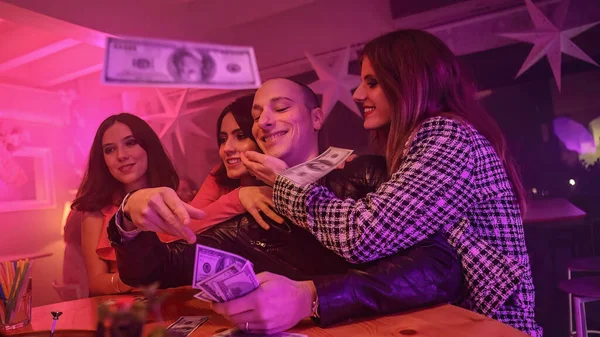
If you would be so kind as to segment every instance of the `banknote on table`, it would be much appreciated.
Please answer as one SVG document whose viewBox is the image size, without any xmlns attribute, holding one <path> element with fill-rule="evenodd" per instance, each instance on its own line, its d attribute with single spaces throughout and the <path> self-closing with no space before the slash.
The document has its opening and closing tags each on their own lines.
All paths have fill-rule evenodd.
<svg viewBox="0 0 600 337">
<path fill-rule="evenodd" d="M 273 334 L 268 335 L 264 334 L 257 334 L 253 333 L 251 334 L 243 331 L 237 328 L 233 328 L 228 330 L 218 333 L 212 336 L 213 337 L 270 337 L 307 337 L 306 335 L 295 333 L 281 332 Z"/>
<path fill-rule="evenodd" d="M 193 296 L 203 301 L 220 302 L 228 301 L 242 296 L 252 291 L 258 287 L 258 281 L 253 270 L 253 266 L 251 262 L 241 257 L 234 254 L 201 245 L 196 245 L 196 257 L 194 274 L 193 287 L 202 291 Z"/>
<path fill-rule="evenodd" d="M 122 38 L 108 37 L 106 43 L 102 80 L 105 84 L 151 86 L 159 87 L 200 88 L 225 89 L 251 89 L 258 88 L 261 83 L 257 64 L 253 48 L 248 46 L 235 46 L 140 38 Z"/>
<path fill-rule="evenodd" d="M 181 316 L 180 318 L 166 328 L 167 331 L 175 332 L 178 335 L 182 337 L 187 337 L 195 330 L 209 319 L 209 316 Z"/>
<path fill-rule="evenodd" d="M 353 150 L 345 149 L 334 147 L 329 147 L 328 149 L 317 157 L 313 159 L 290 168 L 282 172 L 281 174 L 301 186 L 314 182 L 323 177 L 333 170 L 348 158 L 352 154 Z"/>
</svg>

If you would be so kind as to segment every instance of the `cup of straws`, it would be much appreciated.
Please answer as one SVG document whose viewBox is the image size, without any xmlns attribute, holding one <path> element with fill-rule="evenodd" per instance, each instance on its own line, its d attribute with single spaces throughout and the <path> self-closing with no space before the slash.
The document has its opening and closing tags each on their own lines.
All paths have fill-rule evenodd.
<svg viewBox="0 0 600 337">
<path fill-rule="evenodd" d="M 21 328 L 31 323 L 31 292 L 32 288 L 31 279 L 31 273 L 33 260 L 27 259 L 19 259 L 21 260 L 0 262 L 0 331 L 9 331 Z"/>
</svg>

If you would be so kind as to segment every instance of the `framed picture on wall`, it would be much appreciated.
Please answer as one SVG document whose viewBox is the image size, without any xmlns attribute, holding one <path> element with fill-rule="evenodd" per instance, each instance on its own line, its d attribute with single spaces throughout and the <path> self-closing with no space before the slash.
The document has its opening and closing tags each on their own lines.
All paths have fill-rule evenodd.
<svg viewBox="0 0 600 337">
<path fill-rule="evenodd" d="M 13 152 L 9 152 L 3 149 L 0 152 L 0 212 L 6 212 L 52 208 L 56 207 L 54 177 L 52 167 L 52 157 L 50 148 L 34 147 L 24 147 Z"/>
</svg>

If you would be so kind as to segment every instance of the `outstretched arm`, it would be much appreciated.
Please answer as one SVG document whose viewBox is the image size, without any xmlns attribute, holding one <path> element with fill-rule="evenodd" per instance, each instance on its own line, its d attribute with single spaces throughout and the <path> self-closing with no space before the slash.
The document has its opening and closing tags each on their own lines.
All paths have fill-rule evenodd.
<svg viewBox="0 0 600 337">
<path fill-rule="evenodd" d="M 460 122 L 445 118 L 434 118 L 424 123 L 417 134 L 399 168 L 391 177 L 374 192 L 361 199 L 339 199 L 325 187 L 316 185 L 299 186 L 282 176 L 278 176 L 274 188 L 274 202 L 277 211 L 311 232 L 324 246 L 353 263 L 364 263 L 388 256 L 402 249 L 408 248 L 443 229 L 444 225 L 451 225 L 460 219 L 466 210 L 473 202 L 471 179 L 474 164 L 468 131 Z"/>
</svg>

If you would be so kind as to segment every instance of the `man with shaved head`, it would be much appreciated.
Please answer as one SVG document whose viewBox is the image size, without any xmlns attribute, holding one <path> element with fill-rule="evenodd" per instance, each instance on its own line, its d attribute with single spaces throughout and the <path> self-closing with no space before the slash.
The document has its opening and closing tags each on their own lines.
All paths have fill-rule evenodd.
<svg viewBox="0 0 600 337">
<path fill-rule="evenodd" d="M 109 226 L 109 235 L 116 250 L 120 276 L 125 283 L 137 286 L 159 281 L 164 288 L 191 284 L 195 261 L 195 249 L 194 242 L 235 253 L 253 262 L 259 284 L 258 289 L 230 302 L 213 304 L 213 310 L 229 318 L 236 326 L 252 333 L 274 333 L 291 328 L 304 318 L 312 317 L 318 325 L 325 326 L 353 318 L 402 311 L 456 300 L 462 290 L 462 275 L 456 254 L 441 236 L 436 235 L 409 249 L 400 251 L 395 255 L 366 264 L 352 265 L 322 246 L 311 234 L 288 221 L 281 225 L 271 222 L 268 230 L 261 228 L 251 216 L 243 215 L 195 235 L 186 225 L 191 217 L 202 213 L 181 202 L 174 191 L 167 188 L 151 188 L 137 191 L 127 196 L 116 217 L 120 217 L 121 228 L 117 226 L 114 217 Z M 251 113 L 254 119 L 252 133 L 263 154 L 252 153 L 252 160 L 260 160 L 285 169 L 310 160 L 319 155 L 318 134 L 324 122 L 323 112 L 313 91 L 304 85 L 288 79 L 279 78 L 266 81 L 256 92 Z M 377 156 L 362 156 L 325 176 L 320 182 L 343 198 L 359 198 L 376 189 L 386 178 L 385 159 Z M 161 223 L 161 230 L 186 240 L 167 244 L 160 242 L 152 231 L 156 222 Z M 262 238 L 262 245 L 254 245 L 256 236 Z M 241 156 L 245 165 L 252 165 L 248 158 Z M 147 230 L 131 235 L 138 229 Z"/>
</svg>

